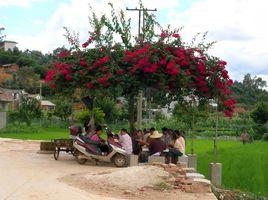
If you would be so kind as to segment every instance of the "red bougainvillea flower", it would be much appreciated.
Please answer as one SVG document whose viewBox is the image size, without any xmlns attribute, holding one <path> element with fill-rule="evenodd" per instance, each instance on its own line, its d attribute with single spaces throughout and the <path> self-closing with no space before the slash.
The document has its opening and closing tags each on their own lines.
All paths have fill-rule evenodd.
<svg viewBox="0 0 268 200">
<path fill-rule="evenodd" d="M 49 85 L 52 90 L 56 88 L 56 84 L 51 84 Z"/>
<path fill-rule="evenodd" d="M 221 73 L 222 77 L 226 79 L 230 78 L 229 77 L 228 72 L 225 70 L 224 69 Z"/>
<path fill-rule="evenodd" d="M 226 88 L 224 88 L 223 91 L 224 94 L 228 95 L 232 94 L 232 91 Z"/>
<path fill-rule="evenodd" d="M 45 78 L 45 82 L 48 83 L 51 81 L 56 74 L 57 73 L 56 70 L 47 70 L 46 77 Z"/>
<path fill-rule="evenodd" d="M 162 31 L 162 32 L 160 36 L 162 39 L 166 38 L 168 36 L 168 32 L 169 31 L 166 30 Z"/>
<path fill-rule="evenodd" d="M 88 84 L 87 82 L 87 87 L 88 89 L 92 89 L 93 87 L 93 83 L 89 82 Z"/>
<path fill-rule="evenodd" d="M 224 110 L 224 113 L 226 116 L 231 118 L 233 115 L 233 111 L 228 110 Z"/>
<path fill-rule="evenodd" d="M 87 42 L 86 42 L 82 44 L 82 47 L 85 48 L 90 44 Z"/>
<path fill-rule="evenodd" d="M 95 67 L 99 67 L 101 65 L 105 64 L 109 61 L 109 57 L 107 56 L 104 57 L 100 59 L 96 60 L 93 66 Z"/>
<path fill-rule="evenodd" d="M 201 75 L 204 75 L 206 72 L 206 68 L 204 63 L 202 62 L 200 62 L 197 67 L 198 70 Z"/>
<path fill-rule="evenodd" d="M 175 33 L 171 35 L 173 36 L 171 37 L 178 38 L 181 36 L 179 34 Z"/>
<path fill-rule="evenodd" d="M 70 74 L 69 73 L 69 71 L 65 68 L 61 70 L 61 74 L 64 75 Z"/>
<path fill-rule="evenodd" d="M 195 78 L 195 79 L 197 83 L 197 84 L 199 87 L 203 87 L 206 86 L 206 81 L 202 78 L 204 77 L 198 76 L 196 77 Z"/>
<path fill-rule="evenodd" d="M 70 52 L 68 51 L 63 51 L 58 54 L 58 58 L 65 58 L 70 56 Z"/>
<path fill-rule="evenodd" d="M 90 73 L 93 69 L 93 67 L 89 67 L 87 68 Z"/>
<path fill-rule="evenodd" d="M 83 70 L 80 70 L 79 73 L 81 76 L 84 76 L 85 74 Z"/>
<path fill-rule="evenodd" d="M 185 70 L 187 71 L 185 72 L 187 76 L 190 76 L 191 75 L 191 71 L 188 69 L 189 70 Z"/>
<path fill-rule="evenodd" d="M 230 78 L 229 81 L 228 79 L 226 83 L 227 85 L 228 86 L 232 86 L 233 84 L 233 82 Z"/>
<path fill-rule="evenodd" d="M 87 64 L 86 61 L 85 61 L 82 59 L 81 58 L 79 64 L 81 65 L 79 66 L 86 67 Z"/>
<path fill-rule="evenodd" d="M 219 79 L 221 78 L 217 77 L 215 79 L 215 86 L 219 89 L 225 88 L 224 87 L 224 83 Z"/>
<path fill-rule="evenodd" d="M 72 79 L 72 78 L 68 73 L 65 77 L 65 78 L 67 81 L 71 81 Z"/>
<path fill-rule="evenodd" d="M 169 74 L 175 76 L 179 74 L 179 68 L 178 67 L 174 67 L 170 72 L 169 70 Z"/>
<path fill-rule="evenodd" d="M 218 65 L 220 69 L 224 69 L 227 64 L 225 61 L 220 60 L 219 62 L 218 60 Z"/>
<path fill-rule="evenodd" d="M 92 35 L 90 38 L 89 36 L 88 42 L 91 43 L 94 41 L 94 37 Z"/>
<path fill-rule="evenodd" d="M 121 69 L 120 70 L 116 70 L 116 74 L 121 75 L 125 74 L 125 70 Z"/>
</svg>

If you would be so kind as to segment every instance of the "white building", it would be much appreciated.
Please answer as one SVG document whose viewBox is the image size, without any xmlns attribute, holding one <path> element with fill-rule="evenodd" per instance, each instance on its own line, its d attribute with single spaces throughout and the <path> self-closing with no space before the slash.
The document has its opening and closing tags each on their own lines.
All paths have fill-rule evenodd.
<svg viewBox="0 0 268 200">
<path fill-rule="evenodd" d="M 13 51 L 16 46 L 17 42 L 11 41 L 2 41 L 4 42 L 0 42 L 0 49 L 6 51 L 10 50 Z"/>
</svg>

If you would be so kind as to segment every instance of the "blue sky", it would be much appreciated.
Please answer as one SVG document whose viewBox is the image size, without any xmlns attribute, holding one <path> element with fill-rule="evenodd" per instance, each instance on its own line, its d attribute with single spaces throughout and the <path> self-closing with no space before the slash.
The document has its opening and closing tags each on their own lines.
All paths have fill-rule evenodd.
<svg viewBox="0 0 268 200">
<path fill-rule="evenodd" d="M 260 76 L 268 81 L 268 28 L 265 24 L 268 17 L 268 2 L 265 0 L 167 0 L 144 0 L 145 6 L 149 8 L 158 8 L 156 15 L 162 26 L 169 24 L 173 27 L 186 27 L 181 31 L 182 38 L 188 41 L 198 32 L 202 32 L 209 31 L 208 37 L 208 41 L 217 41 L 217 43 L 211 51 L 211 53 L 222 58 L 228 62 L 228 69 L 233 79 L 240 80 L 247 73 Z M 67 42 L 63 36 L 64 32 L 62 27 L 66 26 L 73 30 L 79 31 L 81 40 L 84 41 L 88 36 L 89 29 L 87 16 L 89 15 L 88 3 L 90 3 L 97 13 L 108 13 L 107 3 L 110 0 L 7 0 L 0 0 L 0 27 L 6 27 L 4 32 L 7 40 L 13 40 L 17 42 L 20 49 L 30 49 L 40 50 L 45 53 L 50 52 L 54 49 L 60 46 L 67 45 Z M 111 0 L 116 8 L 135 7 L 138 5 L 136 0 Z M 137 27 L 137 13 L 132 12 L 126 15 L 132 18 L 133 32 Z"/>
</svg>

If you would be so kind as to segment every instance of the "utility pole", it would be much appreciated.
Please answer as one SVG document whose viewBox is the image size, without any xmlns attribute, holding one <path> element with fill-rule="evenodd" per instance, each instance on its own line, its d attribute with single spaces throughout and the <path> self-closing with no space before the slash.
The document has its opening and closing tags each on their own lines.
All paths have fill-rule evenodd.
<svg viewBox="0 0 268 200">
<path fill-rule="evenodd" d="M 42 98 L 42 81 L 40 80 L 39 90 L 40 100 L 41 102 Z"/>
<path fill-rule="evenodd" d="M 138 11 L 139 15 L 138 32 L 138 39 L 141 46 L 143 43 L 144 37 L 141 38 L 141 29 L 145 28 L 144 27 L 145 20 L 144 11 L 157 11 L 157 9 L 152 9 L 142 8 L 140 4 L 140 8 L 133 8 L 131 9 L 127 7 L 126 10 L 129 11 Z M 138 98 L 137 111 L 137 128 L 140 129 L 142 128 L 142 90 L 139 94 Z M 142 16 L 142 28 L 141 25 L 141 14 Z"/>
</svg>

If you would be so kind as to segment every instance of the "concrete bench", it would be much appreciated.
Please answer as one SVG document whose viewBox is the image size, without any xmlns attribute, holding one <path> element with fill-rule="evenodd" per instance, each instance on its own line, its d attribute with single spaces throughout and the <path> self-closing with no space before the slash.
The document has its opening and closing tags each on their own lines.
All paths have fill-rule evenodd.
<svg viewBox="0 0 268 200">
<path fill-rule="evenodd" d="M 165 163 L 165 157 L 163 156 L 149 156 L 148 159 L 148 164 L 159 163 Z"/>
</svg>

